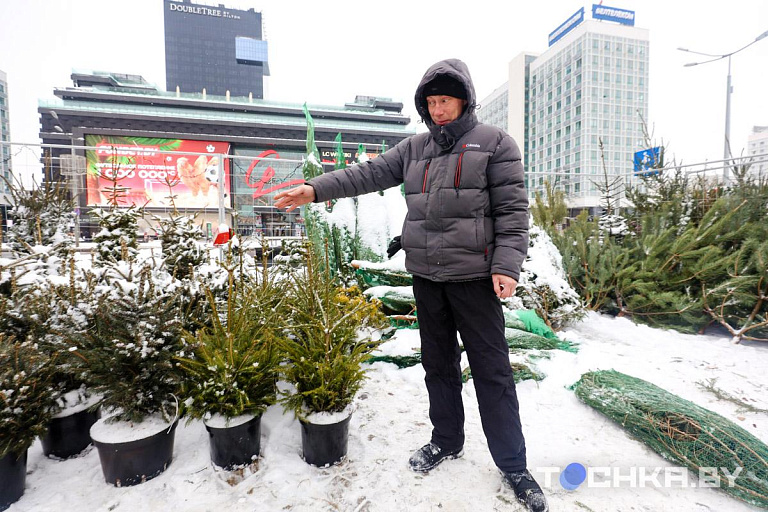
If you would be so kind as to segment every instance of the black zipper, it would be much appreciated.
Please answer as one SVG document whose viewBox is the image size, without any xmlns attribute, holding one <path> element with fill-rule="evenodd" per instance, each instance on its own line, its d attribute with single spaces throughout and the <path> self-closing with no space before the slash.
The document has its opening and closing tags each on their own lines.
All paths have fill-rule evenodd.
<svg viewBox="0 0 768 512">
<path fill-rule="evenodd" d="M 426 193 L 426 188 L 428 177 L 428 171 L 431 163 L 431 159 L 426 163 L 423 175 L 423 178 L 422 193 Z"/>
</svg>

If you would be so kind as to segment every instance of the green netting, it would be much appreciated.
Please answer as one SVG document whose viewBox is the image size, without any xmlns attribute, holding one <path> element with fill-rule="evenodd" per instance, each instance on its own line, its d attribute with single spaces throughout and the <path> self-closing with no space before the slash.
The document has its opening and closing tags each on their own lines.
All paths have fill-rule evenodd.
<svg viewBox="0 0 768 512">
<path fill-rule="evenodd" d="M 401 369 L 417 365 L 421 363 L 421 353 L 416 353 L 412 355 L 392 356 L 387 355 L 375 356 L 370 357 L 365 361 L 366 363 L 383 362 L 392 363 L 397 365 Z"/>
<path fill-rule="evenodd" d="M 512 362 L 510 365 L 513 371 L 514 382 L 517 383 L 527 380 L 541 381 L 545 378 L 544 374 L 535 371 L 523 363 Z M 467 367 L 462 372 L 462 382 L 466 383 L 470 379 L 472 378 L 471 368 Z"/>
<path fill-rule="evenodd" d="M 525 349 L 548 350 L 558 349 L 574 353 L 578 352 L 578 346 L 575 344 L 566 340 L 561 340 L 557 338 L 551 339 L 523 330 L 511 328 L 505 328 L 505 336 L 508 346 L 513 349 Z"/>
<path fill-rule="evenodd" d="M 610 370 L 585 373 L 571 388 L 582 401 L 617 422 L 631 434 L 665 458 L 679 463 L 698 473 L 700 468 L 707 468 L 707 474 L 715 475 L 715 469 L 721 482 L 720 489 L 752 505 L 768 508 L 768 447 L 753 435 L 719 415 L 670 393 L 646 381 Z M 737 468 L 742 468 L 736 477 Z M 728 479 L 733 478 L 733 487 Z"/>
<path fill-rule="evenodd" d="M 382 362 L 392 363 L 396 365 L 401 369 L 410 367 L 421 363 L 421 353 L 415 353 L 411 355 L 392 356 L 388 355 L 374 356 L 369 357 L 365 362 L 367 363 Z M 525 380 L 531 380 L 540 381 L 544 379 L 545 375 L 535 371 L 525 364 L 513 362 L 511 364 L 514 374 L 514 381 L 518 383 Z M 468 366 L 462 372 L 461 378 L 463 383 L 465 383 L 472 378 L 471 370 Z"/>
<path fill-rule="evenodd" d="M 531 310 L 504 310 L 505 327 L 520 329 L 551 339 L 557 339 L 557 334 L 539 317 L 535 311 Z"/>
<path fill-rule="evenodd" d="M 388 290 L 384 294 L 376 296 L 388 310 L 397 313 L 407 315 L 411 313 L 415 310 L 415 299 L 412 293 L 410 294 L 395 290 Z"/>
<path fill-rule="evenodd" d="M 412 276 L 405 272 L 384 269 L 364 268 L 357 268 L 355 273 L 365 286 L 363 288 L 378 286 L 412 286 Z"/>
</svg>

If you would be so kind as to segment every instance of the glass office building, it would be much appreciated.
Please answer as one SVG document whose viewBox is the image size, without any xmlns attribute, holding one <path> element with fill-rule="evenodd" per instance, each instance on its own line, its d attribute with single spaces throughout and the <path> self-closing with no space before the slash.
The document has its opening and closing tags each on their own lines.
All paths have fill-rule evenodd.
<svg viewBox="0 0 768 512">
<path fill-rule="evenodd" d="M 628 184 L 634 185 L 639 181 L 633 174 L 633 157 L 635 152 L 646 148 L 642 122 L 648 118 L 649 52 L 648 31 L 626 23 L 599 19 L 585 19 L 583 8 L 551 34 L 549 48 L 538 57 L 523 53 L 510 63 L 508 131 L 525 150 L 526 183 L 530 199 L 537 192 L 544 192 L 547 180 L 566 193 L 568 205 L 574 213 L 585 208 L 592 214 L 600 212 L 601 194 L 598 183 L 617 181 L 614 192 L 618 192 L 620 206 L 624 206 L 623 191 Z M 594 5 L 593 16 L 605 10 L 634 17 L 634 12 Z"/>
<path fill-rule="evenodd" d="M 166 90 L 193 93 L 201 93 L 204 89 L 207 94 L 224 96 L 228 93 L 232 96 L 250 96 L 256 99 L 264 98 L 264 77 L 269 75 L 267 41 L 263 40 L 262 19 L 261 13 L 251 9 L 246 11 L 226 8 L 222 5 L 215 6 L 193 3 L 188 0 L 164 0 L 166 79 Z"/>
</svg>

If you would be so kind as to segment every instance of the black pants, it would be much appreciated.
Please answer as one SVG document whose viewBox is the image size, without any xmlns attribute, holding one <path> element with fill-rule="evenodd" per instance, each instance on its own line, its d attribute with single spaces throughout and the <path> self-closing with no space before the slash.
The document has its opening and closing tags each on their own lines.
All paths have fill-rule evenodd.
<svg viewBox="0 0 768 512">
<path fill-rule="evenodd" d="M 456 332 L 460 333 L 471 369 L 483 428 L 493 460 L 502 471 L 519 471 L 526 468 L 526 452 L 519 414 L 519 405 L 509 359 L 509 349 L 504 336 L 504 319 L 500 302 L 494 292 L 491 278 L 460 282 L 434 282 L 414 275 L 413 282 L 421 340 L 422 360 L 430 403 L 429 415 L 433 425 L 432 442 L 444 449 L 455 449 L 464 445 L 464 412 L 461 394 L 462 389 L 459 346 Z"/>
</svg>

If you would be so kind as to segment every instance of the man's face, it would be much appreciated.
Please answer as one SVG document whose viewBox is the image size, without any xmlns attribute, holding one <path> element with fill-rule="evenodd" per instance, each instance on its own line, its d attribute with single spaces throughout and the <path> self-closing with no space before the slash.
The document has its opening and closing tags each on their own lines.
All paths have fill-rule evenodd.
<svg viewBox="0 0 768 512">
<path fill-rule="evenodd" d="M 442 95 L 433 95 L 426 98 L 430 116 L 433 122 L 439 126 L 443 126 L 459 118 L 467 101 L 450 96 Z"/>
</svg>

